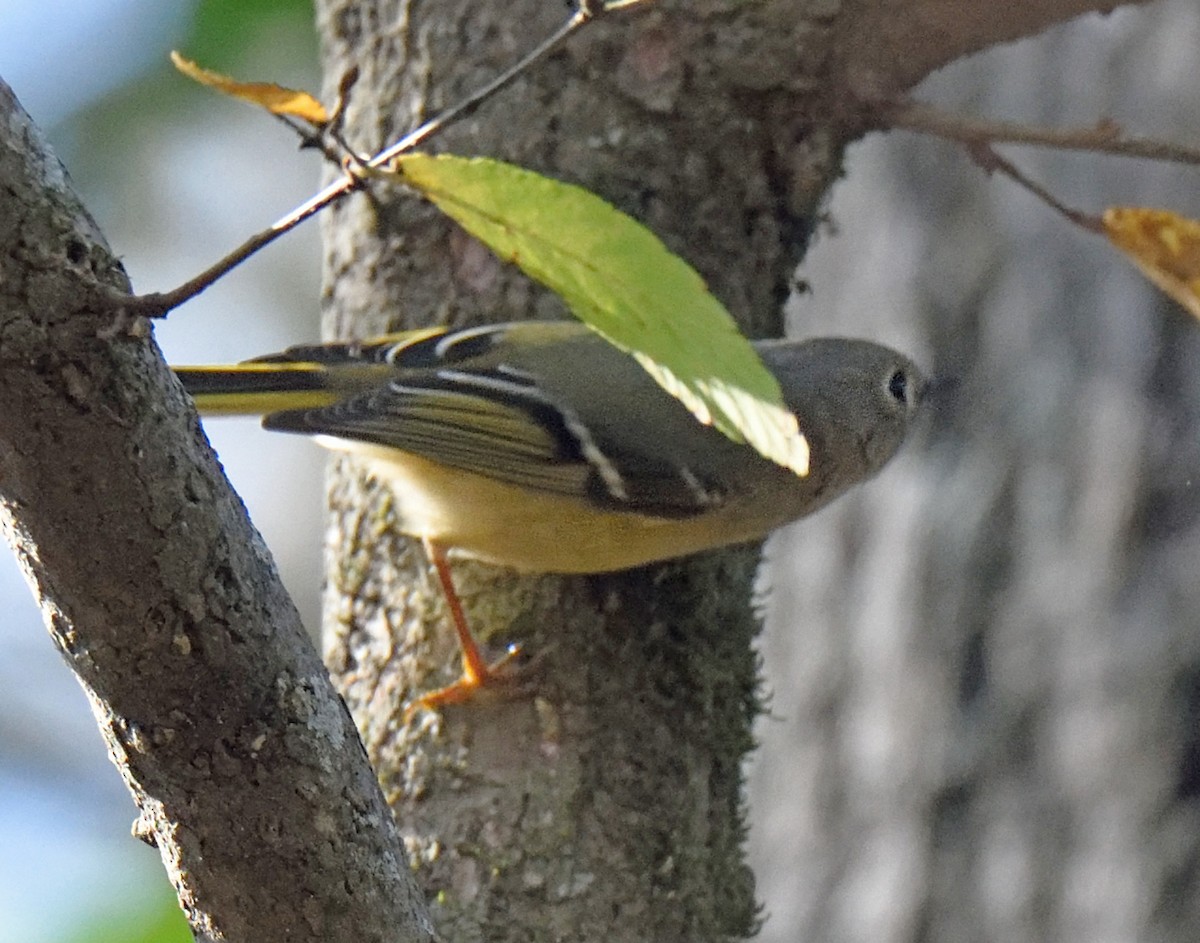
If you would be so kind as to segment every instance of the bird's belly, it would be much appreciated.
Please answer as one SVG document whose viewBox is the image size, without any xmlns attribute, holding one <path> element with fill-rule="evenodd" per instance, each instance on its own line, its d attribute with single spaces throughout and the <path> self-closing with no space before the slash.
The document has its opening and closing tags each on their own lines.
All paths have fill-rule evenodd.
<svg viewBox="0 0 1200 943">
<path fill-rule="evenodd" d="M 593 573 L 618 570 L 762 537 L 763 533 L 732 534 L 728 522 L 714 522 L 707 517 L 667 518 L 597 508 L 584 499 L 544 492 L 536 492 L 477 474 L 461 471 L 408 454 L 357 445 L 346 450 L 364 460 L 373 474 L 393 489 L 399 528 L 410 535 L 434 540 L 458 554 L 530 572 Z"/>
</svg>

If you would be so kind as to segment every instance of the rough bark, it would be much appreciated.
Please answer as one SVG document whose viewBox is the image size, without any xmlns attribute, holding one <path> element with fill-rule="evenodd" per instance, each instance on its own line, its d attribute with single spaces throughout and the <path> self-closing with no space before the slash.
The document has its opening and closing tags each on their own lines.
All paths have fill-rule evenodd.
<svg viewBox="0 0 1200 943">
<path fill-rule="evenodd" d="M 387 499 L 347 464 L 332 485 L 327 653 L 394 804 L 407 824 L 436 918 L 449 936 L 494 939 L 708 940 L 743 935 L 753 926 L 752 886 L 741 860 L 740 766 L 756 704 L 751 665 L 750 562 L 735 554 L 591 580 L 527 579 L 481 567 L 460 567 L 473 623 L 540 656 L 534 699 L 459 708 L 405 725 L 398 704 L 458 668 L 419 553 L 390 529 Z M 448 150 L 501 157 L 583 184 L 644 221 L 696 266 L 751 333 L 779 333 L 782 300 L 846 141 L 863 127 L 863 96 L 897 92 L 944 58 L 1103 4 L 1042 4 L 1009 23 L 986 15 L 987 3 L 965 4 L 974 33 L 933 32 L 901 49 L 858 34 L 906 13 L 945 16 L 936 4 L 660 3 L 645 14 L 598 24 L 437 144 Z M 353 64 L 362 76 L 347 118 L 356 145 L 373 149 L 478 86 L 556 24 L 562 12 L 544 3 L 480 4 L 322 0 L 317 8 L 329 87 Z M 558 314 L 559 306 L 425 206 L 378 196 L 341 207 L 327 218 L 326 329 L 331 336 L 358 336 L 435 321 L 458 323 Z M 846 82 L 871 74 L 861 90 Z"/>
<path fill-rule="evenodd" d="M 411 882 L 399 837 L 349 719 L 278 580 L 265 547 L 248 522 L 142 321 L 127 318 L 96 302 L 98 283 L 124 289 L 128 283 L 97 229 L 70 190 L 65 174 L 6 86 L 0 85 L 0 516 L 42 608 L 50 634 L 86 690 L 111 754 L 140 810 L 137 834 L 157 844 L 198 940 L 429 940 L 428 918 Z"/>
</svg>

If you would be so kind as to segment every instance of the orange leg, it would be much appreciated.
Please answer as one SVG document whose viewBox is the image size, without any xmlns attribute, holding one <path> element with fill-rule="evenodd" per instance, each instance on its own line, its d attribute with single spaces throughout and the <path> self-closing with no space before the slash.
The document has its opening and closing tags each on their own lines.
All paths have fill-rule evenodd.
<svg viewBox="0 0 1200 943">
<path fill-rule="evenodd" d="M 456 591 L 445 551 L 437 542 L 426 538 L 424 546 L 437 575 L 461 647 L 463 670 L 461 677 L 452 684 L 421 696 L 406 709 L 406 718 L 420 708 L 438 709 L 448 704 L 462 703 L 474 697 L 481 688 L 511 681 L 511 672 L 505 670 L 519 654 L 519 647 L 511 646 L 505 655 L 491 665 L 487 663 L 473 634 L 470 630 L 458 595 Z"/>
</svg>

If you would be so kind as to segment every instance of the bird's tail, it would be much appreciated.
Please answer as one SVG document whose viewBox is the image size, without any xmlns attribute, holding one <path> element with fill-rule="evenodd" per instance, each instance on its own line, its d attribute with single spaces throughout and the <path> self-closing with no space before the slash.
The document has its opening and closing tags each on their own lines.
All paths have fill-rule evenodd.
<svg viewBox="0 0 1200 943">
<path fill-rule="evenodd" d="M 199 411 L 207 415 L 265 415 L 287 410 L 320 408 L 360 391 L 379 386 L 390 371 L 386 365 L 374 363 L 341 364 L 336 367 L 326 363 L 298 361 L 278 362 L 251 361 L 235 365 L 213 366 L 182 366 L 173 368 L 188 393 L 192 396 Z"/>
<path fill-rule="evenodd" d="M 328 372 L 321 364 L 309 363 L 280 364 L 248 363 L 223 366 L 187 366 L 174 368 L 186 391 L 192 396 L 199 412 L 212 415 L 262 415 L 286 409 L 319 407 L 332 401 L 338 397 L 328 386 Z"/>
<path fill-rule="evenodd" d="M 396 352 L 417 345 L 416 349 L 423 349 L 419 342 L 442 337 L 445 328 L 426 328 L 386 335 L 369 341 L 340 342 L 294 346 L 281 352 L 232 365 L 206 366 L 180 366 L 173 369 L 201 413 L 212 415 L 265 415 L 286 410 L 319 408 L 357 393 L 380 388 L 396 375 L 397 367 L 392 363 Z"/>
</svg>

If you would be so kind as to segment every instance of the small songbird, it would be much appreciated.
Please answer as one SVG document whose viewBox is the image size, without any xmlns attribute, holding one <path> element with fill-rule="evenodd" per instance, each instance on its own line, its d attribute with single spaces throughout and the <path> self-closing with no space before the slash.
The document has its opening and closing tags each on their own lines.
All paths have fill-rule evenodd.
<svg viewBox="0 0 1200 943">
<path fill-rule="evenodd" d="M 459 330 L 420 329 L 363 342 L 302 346 L 233 366 L 174 368 L 202 414 L 262 414 L 265 428 L 311 435 L 323 445 L 355 454 L 393 488 L 400 530 L 424 540 L 447 593 L 464 648 L 464 691 L 488 680 L 490 672 L 470 637 L 453 594 L 446 554 L 459 554 L 529 572 L 588 573 L 611 571 L 760 539 L 776 528 L 819 509 L 846 489 L 874 475 L 899 450 L 920 404 L 927 383 L 910 359 L 880 344 L 840 338 L 756 342 L 755 349 L 775 378 L 809 445 L 809 473 L 803 477 L 701 423 L 628 355 L 579 322 L 523 322 Z M 429 704 L 461 699 L 455 694 L 422 699 Z"/>
</svg>

